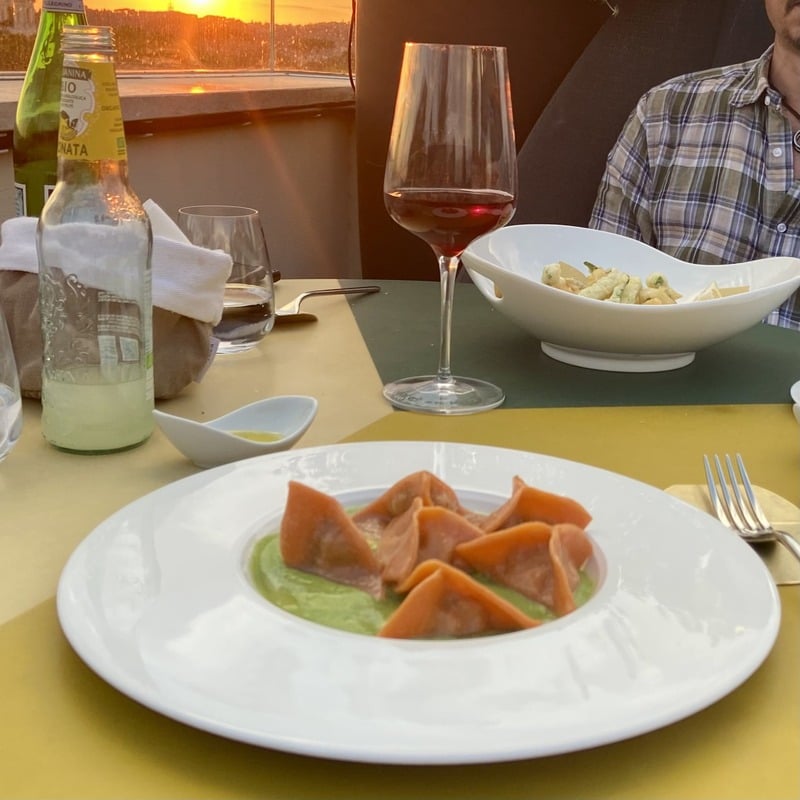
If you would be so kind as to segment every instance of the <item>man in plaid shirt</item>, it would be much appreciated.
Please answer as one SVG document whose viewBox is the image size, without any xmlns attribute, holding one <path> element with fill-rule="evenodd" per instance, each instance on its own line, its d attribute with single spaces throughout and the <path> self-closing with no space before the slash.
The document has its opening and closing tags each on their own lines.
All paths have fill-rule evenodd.
<svg viewBox="0 0 800 800">
<path fill-rule="evenodd" d="M 676 77 L 648 91 L 635 107 L 610 154 L 589 225 L 641 240 L 684 261 L 701 264 L 735 263 L 769 256 L 800 256 L 800 0 L 765 0 L 766 13 L 776 33 L 773 45 L 757 60 Z M 800 329 L 800 300 L 797 293 L 764 320 L 771 324 Z"/>
</svg>

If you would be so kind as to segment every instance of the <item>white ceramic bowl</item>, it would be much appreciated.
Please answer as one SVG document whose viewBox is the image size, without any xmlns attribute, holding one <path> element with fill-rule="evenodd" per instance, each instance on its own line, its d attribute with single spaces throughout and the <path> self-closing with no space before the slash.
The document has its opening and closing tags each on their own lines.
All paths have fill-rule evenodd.
<svg viewBox="0 0 800 800">
<path fill-rule="evenodd" d="M 541 341 L 542 350 L 553 358 L 575 365 L 599 369 L 634 372 L 659 371 L 682 367 L 694 360 L 695 352 L 724 340 L 756 324 L 800 287 L 800 258 L 778 257 L 722 266 L 704 266 L 685 263 L 640 242 L 616 234 L 573 226 L 533 224 L 505 227 L 479 238 L 463 252 L 462 262 L 482 295 L 497 309 Z M 674 305 L 654 306 L 626 305 L 584 298 L 541 283 L 542 267 L 556 261 L 564 261 L 584 270 L 584 260 L 602 267 L 614 267 L 644 279 L 652 272 L 660 271 L 683 297 Z M 688 299 L 715 281 L 720 286 L 750 286 L 747 292 L 712 300 L 692 301 Z"/>
<path fill-rule="evenodd" d="M 221 417 L 203 423 L 180 417 L 158 410 L 152 411 L 157 425 L 177 449 L 199 467 L 206 468 L 289 449 L 299 440 L 314 420 L 318 406 L 317 399 L 308 396 L 288 395 L 268 398 L 239 408 Z M 233 432 L 245 433 L 249 436 L 268 433 L 275 436 L 266 442 L 243 437 Z"/>
</svg>

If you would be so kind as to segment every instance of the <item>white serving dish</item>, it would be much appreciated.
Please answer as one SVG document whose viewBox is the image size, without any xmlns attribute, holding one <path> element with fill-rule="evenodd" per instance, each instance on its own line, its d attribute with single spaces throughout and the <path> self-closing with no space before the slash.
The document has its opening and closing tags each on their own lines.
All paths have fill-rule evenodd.
<svg viewBox="0 0 800 800">
<path fill-rule="evenodd" d="M 800 286 L 800 258 L 776 257 L 735 264 L 715 266 L 688 264 L 635 240 L 612 233 L 574 226 L 529 224 L 504 227 L 476 240 L 464 252 L 461 260 L 478 289 L 494 307 L 541 341 L 542 350 L 549 356 L 577 366 L 617 371 L 646 372 L 674 369 L 692 363 L 697 351 L 718 343 L 753 326 L 781 304 Z M 541 283 L 542 267 L 556 261 L 564 261 L 582 269 L 585 260 L 603 267 L 614 267 L 644 279 L 652 272 L 660 270 L 683 296 L 675 305 L 655 306 L 625 305 L 581 297 Z M 720 286 L 749 286 L 748 292 L 712 300 L 690 301 L 691 297 L 715 281 Z"/>
</svg>

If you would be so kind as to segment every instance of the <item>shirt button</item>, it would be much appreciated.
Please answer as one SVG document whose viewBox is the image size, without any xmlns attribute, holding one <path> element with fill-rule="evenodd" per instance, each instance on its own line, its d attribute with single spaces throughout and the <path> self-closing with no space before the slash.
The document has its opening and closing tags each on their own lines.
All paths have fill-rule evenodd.
<svg viewBox="0 0 800 800">
<path fill-rule="evenodd" d="M 772 152 L 773 156 L 777 157 L 781 156 L 783 152 L 782 148 L 778 147 L 774 147 Z"/>
<path fill-rule="evenodd" d="M 777 231 L 780 233 L 785 233 L 787 230 L 787 225 L 784 223 L 779 223 L 777 226 Z"/>
</svg>

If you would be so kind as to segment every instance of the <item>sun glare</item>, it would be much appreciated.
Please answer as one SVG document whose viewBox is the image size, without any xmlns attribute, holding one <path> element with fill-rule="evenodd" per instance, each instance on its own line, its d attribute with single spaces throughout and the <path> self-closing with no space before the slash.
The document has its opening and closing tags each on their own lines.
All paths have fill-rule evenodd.
<svg viewBox="0 0 800 800">
<path fill-rule="evenodd" d="M 173 8 L 180 11 L 200 17 L 211 15 L 215 16 L 232 17 L 239 16 L 230 6 L 233 5 L 225 0 L 176 0 L 173 4 Z"/>
</svg>

